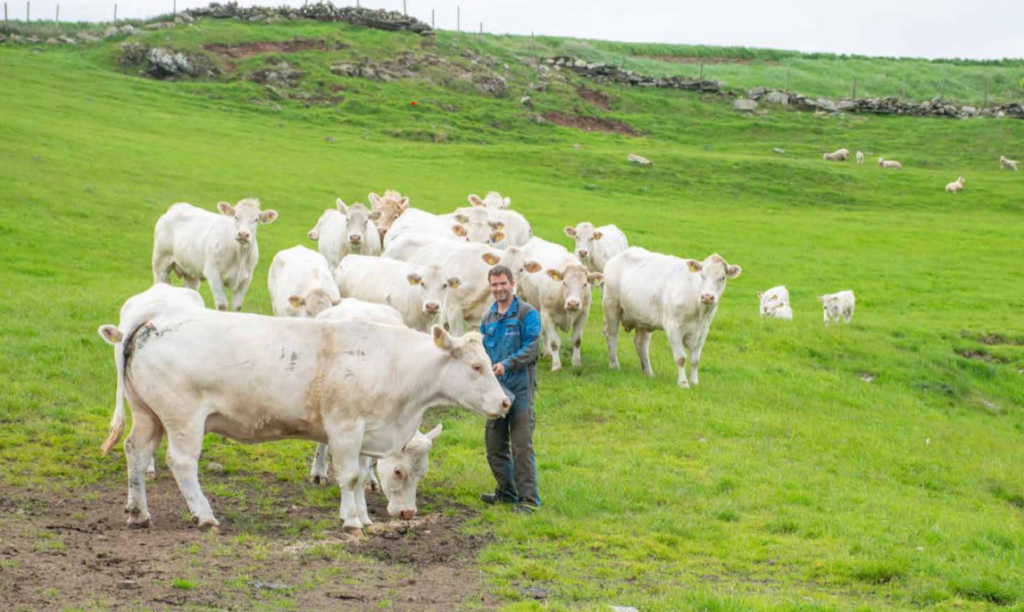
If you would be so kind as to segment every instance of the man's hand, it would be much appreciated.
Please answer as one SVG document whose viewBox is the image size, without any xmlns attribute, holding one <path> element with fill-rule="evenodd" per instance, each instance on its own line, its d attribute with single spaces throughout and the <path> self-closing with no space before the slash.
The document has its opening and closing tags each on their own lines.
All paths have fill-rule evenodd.
<svg viewBox="0 0 1024 612">
<path fill-rule="evenodd" d="M 497 376 L 502 376 L 505 372 L 505 368 L 502 363 L 498 363 L 493 365 L 492 369 L 493 373 Z"/>
</svg>

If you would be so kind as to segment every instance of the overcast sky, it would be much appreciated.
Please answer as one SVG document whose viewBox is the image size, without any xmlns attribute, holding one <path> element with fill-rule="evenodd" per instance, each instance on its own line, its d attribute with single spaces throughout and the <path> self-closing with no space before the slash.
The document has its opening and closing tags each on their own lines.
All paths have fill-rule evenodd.
<svg viewBox="0 0 1024 612">
<path fill-rule="evenodd" d="M 481 20 L 487 33 L 540 34 L 625 41 L 747 46 L 829 52 L 922 57 L 1024 58 L 1024 2 L 1013 0 L 711 0 L 696 2 L 671 0 L 407 0 L 409 13 L 429 23 L 434 8 L 437 28 L 456 28 L 456 6 L 461 6 L 462 29 L 477 31 Z M 52 19 L 59 1 L 62 20 L 110 20 L 115 0 L 32 0 L 32 17 Z M 171 11 L 173 0 L 117 0 L 119 17 L 147 17 Z M 402 11 L 402 0 L 360 0 L 362 6 Z M 8 0 L 12 18 L 24 19 L 26 7 L 24 0 Z M 208 4 L 201 0 L 177 0 L 178 9 Z M 269 0 L 258 5 L 300 4 L 302 0 Z M 252 0 L 242 0 L 241 5 L 253 6 Z"/>
</svg>

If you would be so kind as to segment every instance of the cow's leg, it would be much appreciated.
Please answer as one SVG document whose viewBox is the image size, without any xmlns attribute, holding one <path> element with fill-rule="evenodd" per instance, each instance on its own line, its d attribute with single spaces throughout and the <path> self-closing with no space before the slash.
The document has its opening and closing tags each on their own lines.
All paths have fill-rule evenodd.
<svg viewBox="0 0 1024 612">
<path fill-rule="evenodd" d="M 574 320 L 572 328 L 572 344 L 573 346 L 572 365 L 579 368 L 582 364 L 581 357 L 581 349 L 582 337 L 588 317 L 589 309 L 585 310 Z"/>
<path fill-rule="evenodd" d="M 222 278 L 216 270 L 209 269 L 204 273 L 209 283 L 211 292 L 214 298 L 215 306 L 217 310 L 226 311 L 228 307 L 228 301 L 226 296 Z"/>
<path fill-rule="evenodd" d="M 241 311 L 245 298 L 251 282 L 251 275 L 242 281 L 235 289 L 233 292 L 232 301 L 232 309 L 237 312 Z"/>
<path fill-rule="evenodd" d="M 853 314 L 853 307 L 851 306 L 844 311 L 844 323 L 849 324 L 852 318 Z"/>
<path fill-rule="evenodd" d="M 328 484 L 328 465 L 329 447 L 325 444 L 318 444 L 312 466 L 311 473 L 311 482 L 314 484 Z"/>
<path fill-rule="evenodd" d="M 189 422 L 185 423 L 183 427 L 168 431 L 168 446 L 166 455 L 168 466 L 172 472 L 189 509 L 192 522 L 203 530 L 220 525 L 213 514 L 208 500 L 200 488 L 198 477 L 198 464 L 202 449 L 205 418 L 196 418 Z M 197 416 L 205 416 L 201 411 Z"/>
<path fill-rule="evenodd" d="M 825 308 L 823 308 L 823 319 L 824 325 L 828 325 L 830 321 L 829 311 Z"/>
<path fill-rule="evenodd" d="M 371 459 L 364 487 L 365 492 L 380 491 L 381 487 L 375 472 L 377 465 L 376 459 Z"/>
<path fill-rule="evenodd" d="M 703 341 L 699 341 L 693 346 L 687 347 L 689 353 L 688 376 L 690 384 L 696 387 L 699 383 L 698 371 L 703 345 Z"/>
<path fill-rule="evenodd" d="M 617 355 L 617 351 L 619 328 L 619 312 L 618 305 L 605 298 L 604 303 L 604 315 L 605 319 L 604 332 L 606 339 L 608 350 L 608 357 L 610 369 L 616 370 L 620 367 Z"/>
<path fill-rule="evenodd" d="M 359 520 L 364 527 L 374 524 L 369 516 L 366 501 L 364 484 L 368 479 L 372 470 L 373 462 L 371 457 L 360 456 L 360 479 L 355 488 L 355 495 Z"/>
<path fill-rule="evenodd" d="M 690 384 L 685 373 L 686 357 L 684 350 L 682 334 L 678 327 L 670 326 L 666 331 L 670 347 L 678 369 L 678 376 L 677 383 L 680 388 L 689 388 Z"/>
<path fill-rule="evenodd" d="M 361 486 L 362 477 L 360 462 L 360 454 L 365 424 L 361 421 L 355 424 L 347 424 L 334 427 L 328 431 L 330 454 L 333 460 L 335 475 L 339 484 L 341 496 L 340 516 L 343 520 L 343 527 L 346 532 L 361 536 L 363 525 L 359 518 L 359 511 L 357 506 L 355 490 L 357 486 Z"/>
<path fill-rule="evenodd" d="M 560 357 L 561 339 L 556 325 L 553 319 L 547 311 L 542 310 L 541 313 L 543 336 L 543 340 L 550 349 L 552 361 L 552 372 L 560 371 L 562 367 Z"/>
<path fill-rule="evenodd" d="M 653 377 L 654 373 L 650 364 L 649 353 L 649 346 L 651 335 L 651 331 L 638 328 L 635 332 L 634 339 L 634 344 L 639 358 L 643 373 L 649 377 Z"/>
<path fill-rule="evenodd" d="M 145 472 L 145 479 L 150 480 L 155 479 L 156 475 L 155 462 L 155 457 L 151 456 L 150 460 Z"/>
<path fill-rule="evenodd" d="M 200 278 L 196 276 L 183 276 L 183 287 L 191 289 L 197 291 L 199 290 L 200 282 Z"/>
<path fill-rule="evenodd" d="M 140 406 L 133 410 L 132 428 L 124 444 L 127 463 L 128 481 L 128 496 L 125 511 L 128 515 L 127 525 L 131 527 L 149 527 L 151 518 L 148 509 L 145 487 L 145 470 L 152 461 L 152 456 L 163 435 L 163 426 L 153 413 L 147 408 Z"/>
<path fill-rule="evenodd" d="M 152 264 L 154 279 L 154 284 L 161 283 L 170 284 L 170 273 L 174 266 L 173 258 L 159 250 L 154 249 Z"/>
</svg>

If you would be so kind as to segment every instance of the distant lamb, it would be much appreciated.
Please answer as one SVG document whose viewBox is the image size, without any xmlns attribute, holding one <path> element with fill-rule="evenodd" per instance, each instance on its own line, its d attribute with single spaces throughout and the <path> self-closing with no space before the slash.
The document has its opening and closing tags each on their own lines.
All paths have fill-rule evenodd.
<svg viewBox="0 0 1024 612">
<path fill-rule="evenodd" d="M 865 160 L 865 156 L 863 152 L 861 151 L 857 151 L 856 154 L 856 163 L 859 164 L 863 164 Z"/>
<path fill-rule="evenodd" d="M 832 153 L 823 154 L 823 159 L 827 161 L 832 161 L 843 162 L 847 160 L 850 153 L 848 149 L 842 148 L 837 150 Z"/>
<path fill-rule="evenodd" d="M 898 169 L 902 169 L 902 165 L 900 162 L 892 160 L 885 160 L 881 157 L 879 157 L 879 166 L 883 168 Z"/>
<path fill-rule="evenodd" d="M 818 299 L 823 305 L 823 312 L 824 324 L 838 323 L 841 317 L 847 325 L 851 320 L 854 312 L 855 304 L 855 296 L 852 290 L 846 290 L 830 294 L 826 294 L 818 297 Z"/>
<path fill-rule="evenodd" d="M 1000 163 L 1002 168 L 1017 171 L 1019 170 L 1019 161 L 1009 159 L 1004 156 L 1000 156 Z"/>
<path fill-rule="evenodd" d="M 964 179 L 961 175 L 957 180 L 946 185 L 945 191 L 954 193 L 959 191 L 964 188 Z"/>
</svg>

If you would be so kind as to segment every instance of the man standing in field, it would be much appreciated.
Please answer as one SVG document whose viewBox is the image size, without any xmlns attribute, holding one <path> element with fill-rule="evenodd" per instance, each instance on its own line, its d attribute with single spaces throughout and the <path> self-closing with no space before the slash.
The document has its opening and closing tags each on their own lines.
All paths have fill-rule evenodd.
<svg viewBox="0 0 1024 612">
<path fill-rule="evenodd" d="M 516 297 L 513 274 L 507 266 L 497 265 L 488 272 L 488 280 L 495 303 L 481 321 L 481 331 L 485 348 L 493 364 L 493 371 L 513 404 L 505 417 L 487 422 L 485 435 L 488 463 L 497 482 L 496 492 L 481 495 L 481 500 L 488 504 L 505 503 L 515 504 L 512 510 L 519 513 L 531 513 L 541 504 L 538 490 L 536 465 L 532 441 L 535 422 L 534 397 L 541 325 L 539 313 L 531 306 Z"/>
</svg>

